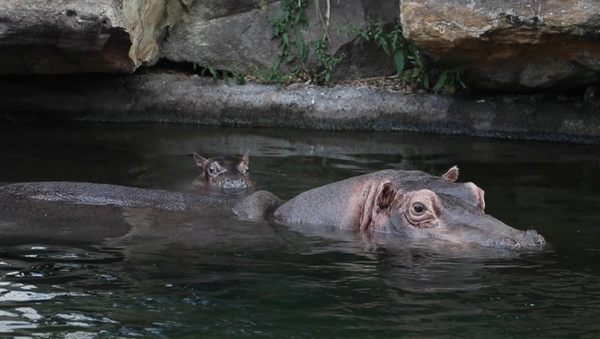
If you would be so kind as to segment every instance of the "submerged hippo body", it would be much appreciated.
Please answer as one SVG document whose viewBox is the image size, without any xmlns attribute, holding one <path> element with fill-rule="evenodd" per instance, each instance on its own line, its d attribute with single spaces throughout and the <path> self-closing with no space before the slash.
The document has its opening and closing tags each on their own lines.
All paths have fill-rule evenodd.
<svg viewBox="0 0 600 339">
<path fill-rule="evenodd" d="M 477 244 L 482 246 L 508 249 L 531 248 L 542 248 L 545 244 L 544 238 L 535 231 L 523 231 L 512 228 L 493 217 L 485 214 L 484 191 L 472 183 L 456 183 L 458 176 L 458 168 L 454 167 L 442 176 L 435 176 L 419 171 L 405 171 L 385 170 L 348 179 L 310 190 L 299 195 L 278 207 L 274 213 L 275 220 L 286 225 L 328 225 L 361 232 L 370 235 L 381 233 L 402 237 L 422 239 L 429 238 L 462 244 Z M 258 192 L 234 206 L 234 211 L 243 217 L 260 217 L 260 210 L 270 206 L 265 201 L 276 199 L 263 192 Z M 253 205 L 261 205 L 257 210 L 252 210 Z"/>
<path fill-rule="evenodd" d="M 386 170 L 347 179 L 307 191 L 284 203 L 271 192 L 259 191 L 245 198 L 233 197 L 210 198 L 195 194 L 140 189 L 120 186 L 83 183 L 28 183 L 14 184 L 0 187 L 1 204 L 10 210 L 12 200 L 28 199 L 91 205 L 110 205 L 204 212 L 224 218 L 237 217 L 241 219 L 269 219 L 288 226 L 301 227 L 305 225 L 333 226 L 339 229 L 353 231 L 368 236 L 387 235 L 398 238 L 436 239 L 457 244 L 470 244 L 507 249 L 540 248 L 545 245 L 545 239 L 532 230 L 522 231 L 513 228 L 485 213 L 484 192 L 473 183 L 456 183 L 458 169 L 454 167 L 442 176 L 435 176 L 419 171 L 406 171 Z M 188 234 L 202 235 L 202 228 Z M 201 219 L 192 224 L 201 227 Z M 163 232 L 168 225 L 159 225 Z M 195 214 L 199 219 L 203 214 Z M 36 213 L 34 209 L 28 213 Z"/>
<path fill-rule="evenodd" d="M 253 186 L 249 173 L 249 152 L 242 157 L 234 156 L 223 156 L 211 158 L 205 158 L 194 152 L 194 160 L 196 164 L 202 172 L 193 182 L 193 186 L 198 189 L 203 189 L 207 188 L 212 189 L 235 190 L 247 189 Z"/>
</svg>

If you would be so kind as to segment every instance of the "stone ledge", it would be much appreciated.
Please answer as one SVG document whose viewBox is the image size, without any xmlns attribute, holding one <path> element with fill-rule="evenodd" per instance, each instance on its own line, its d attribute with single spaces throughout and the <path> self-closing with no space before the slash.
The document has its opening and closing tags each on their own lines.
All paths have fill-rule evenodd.
<svg viewBox="0 0 600 339">
<path fill-rule="evenodd" d="M 597 106 L 571 100 L 543 99 L 537 96 L 502 96 L 479 98 L 453 97 L 429 94 L 404 94 L 375 89 L 340 86 L 329 88 L 310 86 L 297 86 L 279 91 L 273 86 L 254 84 L 228 86 L 224 84 L 215 84 L 211 79 L 165 74 L 135 74 L 126 76 L 102 75 L 36 76 L 0 77 L 0 121 L 29 121 L 154 122 L 217 125 L 280 127 L 331 130 L 406 131 L 448 134 L 460 134 L 486 137 L 600 144 L 600 117 Z"/>
</svg>

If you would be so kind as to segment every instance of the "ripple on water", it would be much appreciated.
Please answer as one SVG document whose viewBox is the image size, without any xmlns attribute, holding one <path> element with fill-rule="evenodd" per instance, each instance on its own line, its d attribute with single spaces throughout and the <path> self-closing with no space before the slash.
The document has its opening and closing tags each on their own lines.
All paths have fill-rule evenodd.
<svg viewBox="0 0 600 339">
<path fill-rule="evenodd" d="M 383 168 L 422 169 L 438 174 L 457 163 L 462 171 L 460 181 L 472 181 L 486 190 L 490 213 L 521 228 L 534 227 L 557 247 L 555 252 L 506 254 L 490 251 L 440 250 L 404 243 L 381 248 L 356 237 L 334 242 L 327 231 L 309 235 L 280 227 L 272 228 L 287 244 L 274 249 L 258 248 L 246 251 L 230 248 L 207 249 L 178 246 L 146 246 L 144 252 L 133 246 L 118 248 L 32 243 L 0 249 L 0 337 L 47 338 L 166 338 L 171 339 L 236 336 L 278 338 L 596 338 L 600 332 L 600 263 L 595 256 L 600 247 L 598 221 L 598 148 L 559 147 L 555 144 L 502 142 L 478 139 L 392 134 L 319 134 L 269 131 L 267 139 L 255 131 L 200 130 L 196 127 L 90 126 L 63 127 L 66 133 L 45 125 L 33 131 L 11 127 L 2 128 L 0 158 L 16 159 L 10 169 L 0 165 L 1 181 L 64 180 L 107 182 L 122 184 L 141 183 L 146 187 L 178 189 L 197 173 L 190 156 L 192 151 L 214 156 L 222 151 L 239 152 L 251 147 L 253 175 L 259 185 L 286 199 L 315 186 Z M 139 175 L 125 172 L 133 167 L 144 167 L 147 180 L 140 180 Z M 19 227 L 18 222 L 0 220 L 0 229 Z"/>
<path fill-rule="evenodd" d="M 4 250 L 10 254 L 5 262 L 10 271 L 4 273 L 0 279 L 0 332 L 9 333 L 22 333 L 30 329 L 43 330 L 39 333 L 35 333 L 34 337 L 97 338 L 97 333 L 74 331 L 63 332 L 54 330 L 63 327 L 78 327 L 99 328 L 113 326 L 118 322 L 94 313 L 90 315 L 74 312 L 65 312 L 64 304 L 78 304 L 77 298 L 90 298 L 94 295 L 79 287 L 80 284 L 86 285 L 99 276 L 111 275 L 110 271 L 104 272 L 102 265 L 121 261 L 122 257 L 111 255 L 109 248 L 102 252 L 77 248 L 50 246 L 20 246 Z M 51 328 L 53 334 L 41 333 Z M 87 301 L 81 300 L 81 304 L 85 305 Z M 51 284 L 57 281 L 61 284 Z"/>
</svg>

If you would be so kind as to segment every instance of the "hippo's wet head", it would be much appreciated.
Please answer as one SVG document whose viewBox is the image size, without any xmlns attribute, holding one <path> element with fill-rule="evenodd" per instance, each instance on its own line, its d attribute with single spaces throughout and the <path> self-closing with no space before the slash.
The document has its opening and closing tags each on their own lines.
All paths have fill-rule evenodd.
<svg viewBox="0 0 600 339">
<path fill-rule="evenodd" d="M 543 237 L 533 230 L 525 231 L 518 230 L 485 213 L 484 191 L 472 183 L 457 183 L 458 167 L 453 167 L 443 176 L 435 176 L 419 171 L 401 171 L 385 170 L 349 179 L 328 185 L 303 193 L 280 207 L 276 212 L 276 218 L 287 223 L 327 224 L 363 232 L 381 232 L 409 238 L 431 238 L 461 244 L 474 244 L 505 249 L 542 248 L 546 243 Z"/>
<path fill-rule="evenodd" d="M 401 186 L 395 180 L 383 181 L 378 188 L 377 203 L 370 210 L 370 216 L 360 226 L 365 229 L 401 234 L 413 238 L 432 238 L 457 243 L 467 243 L 506 249 L 541 248 L 546 244 L 545 239 L 534 230 L 524 231 L 518 230 L 485 213 L 484 191 L 472 183 L 456 183 L 458 168 L 454 167 L 441 177 L 426 175 L 407 176 L 400 180 Z"/>
<path fill-rule="evenodd" d="M 200 176 L 198 176 L 194 182 L 194 186 L 199 187 L 203 187 L 238 190 L 239 189 L 245 189 L 253 186 L 249 173 L 249 155 L 247 152 L 243 157 L 229 156 L 224 156 L 212 158 L 205 158 L 194 152 L 194 159 L 196 164 L 202 172 Z"/>
</svg>

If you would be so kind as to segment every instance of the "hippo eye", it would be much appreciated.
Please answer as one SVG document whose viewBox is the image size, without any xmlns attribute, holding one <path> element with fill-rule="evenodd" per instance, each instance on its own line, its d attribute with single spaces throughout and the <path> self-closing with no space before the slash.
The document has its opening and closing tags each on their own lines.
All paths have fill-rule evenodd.
<svg viewBox="0 0 600 339">
<path fill-rule="evenodd" d="M 418 203 L 414 203 L 412 207 L 415 214 L 421 214 L 425 211 L 425 207 L 422 204 Z"/>
</svg>

